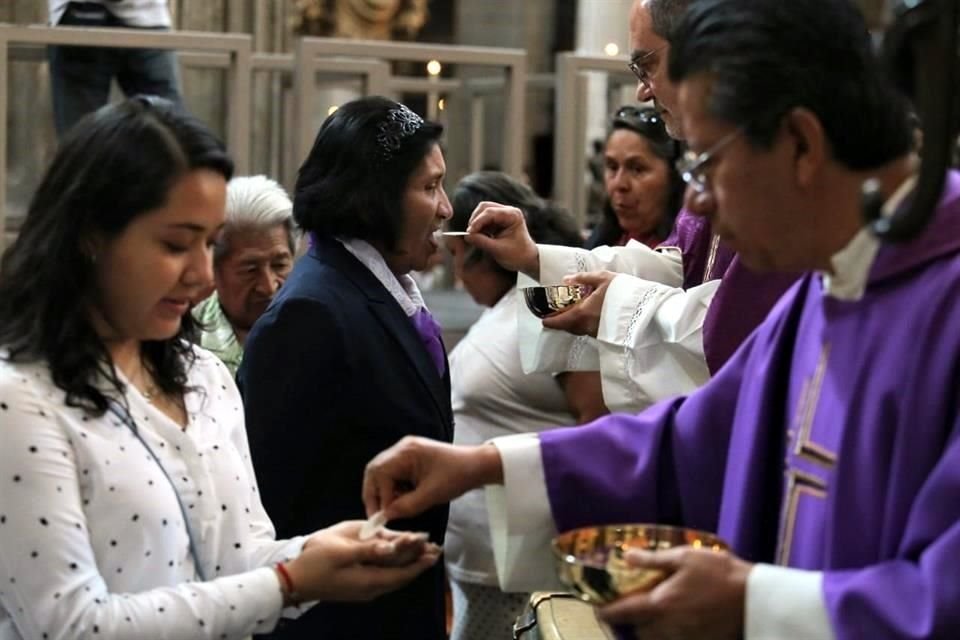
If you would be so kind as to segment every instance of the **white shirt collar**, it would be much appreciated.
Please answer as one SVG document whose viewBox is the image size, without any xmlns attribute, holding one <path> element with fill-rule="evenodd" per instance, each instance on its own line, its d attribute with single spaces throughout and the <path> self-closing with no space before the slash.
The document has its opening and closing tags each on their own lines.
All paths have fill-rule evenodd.
<svg viewBox="0 0 960 640">
<path fill-rule="evenodd" d="M 880 242 L 868 227 L 863 227 L 848 244 L 831 258 L 833 273 L 821 273 L 824 295 L 843 301 L 857 301 L 863 297 L 867 283 L 869 274 L 880 247 Z M 916 182 L 916 176 L 911 176 L 903 181 L 894 194 L 885 202 L 881 212 L 884 217 L 891 217 L 903 201 L 912 191 Z"/>
<path fill-rule="evenodd" d="M 337 240 L 372 273 L 398 303 L 407 316 L 414 316 L 421 307 L 426 308 L 422 295 L 414 279 L 408 274 L 397 276 L 391 271 L 381 254 L 372 245 L 361 239 L 347 239 L 338 237 Z"/>
</svg>

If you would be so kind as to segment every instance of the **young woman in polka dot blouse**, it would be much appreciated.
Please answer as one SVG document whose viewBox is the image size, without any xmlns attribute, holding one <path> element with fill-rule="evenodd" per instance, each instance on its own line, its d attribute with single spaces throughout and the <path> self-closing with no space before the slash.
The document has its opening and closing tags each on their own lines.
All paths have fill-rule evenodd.
<svg viewBox="0 0 960 640">
<path fill-rule="evenodd" d="M 139 97 L 87 116 L 64 140 L 32 203 L 20 234 L 0 264 L 0 578 L 0 640 L 54 638 L 242 638 L 274 629 L 282 615 L 294 617 L 315 600 L 366 600 L 407 583 L 435 562 L 439 551 L 418 535 L 387 532 L 369 541 L 358 540 L 360 522 L 343 523 L 303 537 L 279 541 L 259 499 L 247 443 L 240 397 L 229 373 L 217 358 L 186 341 L 194 329 L 188 309 L 211 279 L 211 247 L 224 218 L 225 185 L 233 167 L 221 144 L 199 123 L 160 99 Z"/>
</svg>

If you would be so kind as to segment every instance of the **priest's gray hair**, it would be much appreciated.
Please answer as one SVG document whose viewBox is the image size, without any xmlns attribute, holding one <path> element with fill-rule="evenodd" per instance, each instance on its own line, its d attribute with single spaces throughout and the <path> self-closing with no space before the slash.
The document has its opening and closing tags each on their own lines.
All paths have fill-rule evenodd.
<svg viewBox="0 0 960 640">
<path fill-rule="evenodd" d="M 275 181 L 263 175 L 236 177 L 229 181 L 227 188 L 225 226 L 216 243 L 214 250 L 214 262 L 216 263 L 229 253 L 231 234 L 240 231 L 268 231 L 278 226 L 283 226 L 286 231 L 291 255 L 294 255 L 299 234 L 292 215 L 292 202 L 284 188 Z"/>
</svg>

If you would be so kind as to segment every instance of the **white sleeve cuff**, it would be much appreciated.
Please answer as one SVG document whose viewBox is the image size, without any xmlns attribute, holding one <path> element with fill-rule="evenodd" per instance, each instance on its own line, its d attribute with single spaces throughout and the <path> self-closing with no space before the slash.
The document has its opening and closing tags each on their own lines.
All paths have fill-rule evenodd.
<svg viewBox="0 0 960 640">
<path fill-rule="evenodd" d="M 486 497 L 494 555 L 500 587 L 504 592 L 522 592 L 562 588 L 556 576 L 550 544 L 556 530 L 549 504 L 539 439 L 535 434 L 522 434 L 494 439 L 491 443 L 498 448 L 502 460 L 504 484 L 486 486 Z"/>
<path fill-rule="evenodd" d="M 632 242 L 626 246 L 620 247 L 601 246 L 589 251 L 572 247 L 548 245 L 538 245 L 540 265 L 539 281 L 543 284 L 559 284 L 565 275 L 579 272 L 605 270 L 634 275 L 671 286 L 681 286 L 683 280 L 682 257 L 678 250 L 668 249 L 655 251 L 640 243 Z"/>
<path fill-rule="evenodd" d="M 539 284 L 548 285 L 554 285 L 561 284 L 564 276 L 587 270 L 587 261 L 590 255 L 586 250 L 574 247 L 550 245 L 538 245 L 538 250 L 540 265 Z"/>
<path fill-rule="evenodd" d="M 716 282 L 685 290 L 622 274 L 614 278 L 608 287 L 601 314 L 597 340 L 604 401 L 612 412 L 638 412 L 657 401 L 691 392 L 708 381 L 710 376 L 703 353 L 702 334 L 703 320 L 716 288 Z"/>
<path fill-rule="evenodd" d="M 523 371 L 527 374 L 538 372 L 595 371 L 599 369 L 599 356 L 595 339 L 585 336 L 576 336 L 566 332 L 544 328 L 541 319 L 533 315 L 522 300 L 524 288 L 537 286 L 537 282 L 518 272 L 517 285 L 521 298 L 517 304 L 517 325 L 519 352 Z"/>
<path fill-rule="evenodd" d="M 702 356 L 702 329 L 706 314 L 721 281 L 715 280 L 685 290 L 622 274 L 611 280 L 603 305 L 597 339 L 601 342 L 634 348 L 662 344 L 678 344 L 692 342 L 697 348 L 698 355 Z"/>
<path fill-rule="evenodd" d="M 822 593 L 823 572 L 801 570 L 765 564 L 756 564 L 750 572 L 747 580 L 745 623 L 745 640 L 780 640 L 786 638 L 803 638 L 807 640 L 834 640 L 835 636 L 831 627 Z"/>
</svg>

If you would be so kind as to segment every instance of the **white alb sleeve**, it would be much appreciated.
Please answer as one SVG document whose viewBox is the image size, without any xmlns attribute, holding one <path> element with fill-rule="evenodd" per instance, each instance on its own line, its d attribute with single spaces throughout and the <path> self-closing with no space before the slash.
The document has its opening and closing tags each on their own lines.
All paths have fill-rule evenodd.
<svg viewBox="0 0 960 640">
<path fill-rule="evenodd" d="M 704 317 L 721 281 L 716 280 L 685 290 L 627 275 L 618 275 L 609 285 L 604 301 L 597 338 L 604 402 L 612 412 L 638 412 L 658 401 L 691 392 L 710 379 L 704 355 L 702 331 Z"/>
<path fill-rule="evenodd" d="M 589 251 L 581 248 L 551 245 L 538 245 L 540 268 L 539 283 L 546 285 L 561 284 L 564 276 L 573 273 L 604 270 L 633 275 L 664 284 L 680 287 L 683 279 L 682 258 L 680 251 L 673 247 L 655 250 L 632 240 L 627 246 L 617 247 L 601 246 Z"/>
<path fill-rule="evenodd" d="M 676 249 L 653 250 L 640 243 L 633 242 L 623 247 L 599 247 L 590 251 L 573 247 L 549 245 L 538 245 L 540 260 L 540 281 L 536 281 L 522 274 L 518 274 L 517 289 L 543 284 L 548 285 L 560 284 L 566 275 L 590 271 L 606 270 L 635 275 L 666 285 L 681 287 L 683 274 L 681 253 Z M 525 373 L 539 372 L 598 371 L 601 367 L 596 339 L 588 336 L 577 336 L 564 332 L 544 328 L 540 319 L 534 316 L 523 304 L 518 309 L 518 333 L 522 366 Z"/>
<path fill-rule="evenodd" d="M 506 592 L 524 592 L 562 588 L 556 576 L 550 549 L 551 540 L 557 534 L 550 508 L 538 437 L 534 434 L 521 434 L 493 439 L 491 443 L 498 448 L 502 459 L 504 484 L 486 486 L 486 497 L 492 543 L 500 588 Z"/>
<path fill-rule="evenodd" d="M 525 373 L 542 372 L 555 373 L 569 371 L 597 371 L 600 367 L 599 356 L 595 339 L 589 336 L 578 336 L 562 331 L 553 330 L 544 328 L 541 319 L 533 315 L 523 301 L 523 290 L 528 287 L 537 286 L 536 282 L 519 272 L 517 283 L 518 292 L 517 321 L 518 341 L 522 368 Z"/>
<path fill-rule="evenodd" d="M 808 571 L 766 564 L 756 564 L 750 571 L 747 583 L 745 621 L 745 640 L 778 640 L 786 638 L 802 638 L 806 640 L 834 640 L 835 636 L 831 627 L 822 592 L 823 572 Z"/>
</svg>

